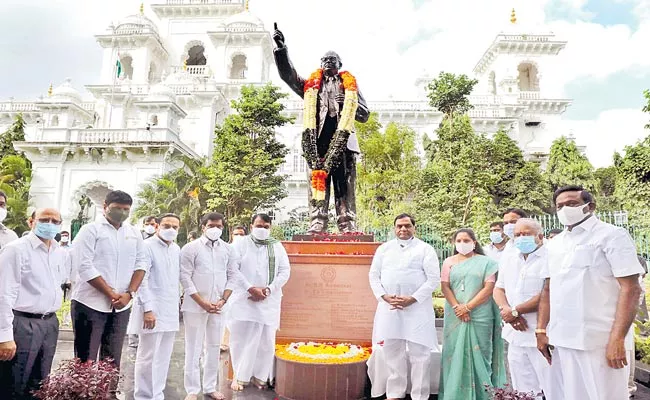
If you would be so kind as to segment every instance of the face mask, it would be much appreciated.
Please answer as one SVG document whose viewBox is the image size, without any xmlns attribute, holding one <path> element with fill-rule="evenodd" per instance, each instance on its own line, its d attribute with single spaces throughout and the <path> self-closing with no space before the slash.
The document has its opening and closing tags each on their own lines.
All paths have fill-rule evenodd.
<svg viewBox="0 0 650 400">
<path fill-rule="evenodd" d="M 107 211 L 105 216 L 111 221 L 115 223 L 120 224 L 127 220 L 129 216 L 130 212 L 129 210 L 124 210 L 116 208 L 109 208 Z"/>
<path fill-rule="evenodd" d="M 7 209 L 5 208 L 0 208 L 0 223 L 4 221 L 6 219 L 7 215 Z"/>
<path fill-rule="evenodd" d="M 177 238 L 178 232 L 178 231 L 172 228 L 168 228 L 170 229 L 163 229 L 159 230 L 159 236 L 164 240 L 169 242 L 173 241 Z"/>
<path fill-rule="evenodd" d="M 56 225 L 52 223 L 45 223 L 37 222 L 34 230 L 34 234 L 40 238 L 48 240 L 52 240 L 60 231 L 60 225 Z"/>
<path fill-rule="evenodd" d="M 209 228 L 205 230 L 205 235 L 209 240 L 214 241 L 218 240 L 221 237 L 222 233 L 222 229 L 221 229 L 217 227 L 212 227 L 214 228 Z"/>
<path fill-rule="evenodd" d="M 144 228 L 144 232 L 150 235 L 152 235 L 154 234 L 156 230 L 154 226 L 150 225 L 146 225 Z"/>
<path fill-rule="evenodd" d="M 256 227 L 252 229 L 252 234 L 256 239 L 261 240 L 265 240 L 269 238 L 270 236 L 270 231 L 269 229 Z"/>
<path fill-rule="evenodd" d="M 470 253 L 474 250 L 475 246 L 474 242 L 460 242 L 455 244 L 456 248 L 459 254 L 466 255 Z"/>
<path fill-rule="evenodd" d="M 61 243 L 68 243 L 69 241 L 69 237 L 65 236 L 66 237 L 62 236 L 61 239 Z"/>
<path fill-rule="evenodd" d="M 557 211 L 557 216 L 559 220 L 563 225 L 567 226 L 571 226 L 576 224 L 584 220 L 587 215 L 582 211 L 587 205 L 579 205 L 581 206 L 573 207 L 565 206 Z"/>
<path fill-rule="evenodd" d="M 511 224 L 506 224 L 504 227 L 504 232 L 510 239 L 514 238 L 515 224 L 513 223 L 509 223 Z"/>
<path fill-rule="evenodd" d="M 241 241 L 246 237 L 244 236 L 236 235 L 234 236 L 233 237 L 233 243 L 236 243 Z"/>
<path fill-rule="evenodd" d="M 490 238 L 491 242 L 495 244 L 499 244 L 503 242 L 504 239 L 502 233 L 500 232 L 490 232 Z"/>
<path fill-rule="evenodd" d="M 535 236 L 521 236 L 516 238 L 514 243 L 517 248 L 523 254 L 529 254 L 536 250 L 538 246 L 535 240 Z"/>
</svg>

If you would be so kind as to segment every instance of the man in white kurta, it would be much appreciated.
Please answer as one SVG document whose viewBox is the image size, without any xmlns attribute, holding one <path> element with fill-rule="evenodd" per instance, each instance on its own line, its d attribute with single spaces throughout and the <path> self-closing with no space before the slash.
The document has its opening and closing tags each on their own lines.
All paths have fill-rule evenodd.
<svg viewBox="0 0 650 400">
<path fill-rule="evenodd" d="M 546 249 L 543 245 L 543 231 L 541 225 L 535 220 L 524 218 L 518 220 L 515 227 L 514 251 L 506 252 L 500 261 L 498 277 L 494 293 L 494 298 L 501 312 L 502 319 L 505 323 L 502 334 L 503 339 L 509 343 L 508 352 L 508 361 L 513 389 L 520 392 L 540 394 L 548 391 L 550 367 L 537 348 L 535 333 L 539 300 L 544 281 L 542 274 L 548 261 Z"/>
<path fill-rule="evenodd" d="M 628 398 L 627 384 L 629 371 L 626 349 L 631 349 L 633 344 L 630 328 L 636 314 L 640 289 L 637 276 L 644 272 L 637 259 L 634 242 L 626 230 L 600 221 L 594 214 L 595 204 L 592 195 L 580 187 L 572 186 L 558 189 L 554 196 L 558 219 L 568 228 L 546 244 L 548 255 L 548 268 L 545 272 L 546 280 L 540 302 L 537 335 L 538 348 L 551 364 L 551 376 L 552 384 L 546 396 L 548 400 L 623 400 Z"/>
<path fill-rule="evenodd" d="M 137 295 L 137 301 L 133 308 L 131 321 L 136 330 L 128 333 L 140 335 L 135 366 L 135 381 L 134 400 L 159 400 L 164 398 L 163 392 L 165 387 L 176 333 L 179 329 L 180 271 L 180 248 L 175 242 L 180 224 L 179 216 L 171 214 L 162 215 L 155 235 L 144 242 L 145 251 L 147 256 L 147 267 L 146 274 Z"/>
<path fill-rule="evenodd" d="M 440 269 L 437 255 L 433 247 L 414 237 L 415 229 L 415 221 L 411 216 L 404 214 L 397 217 L 395 221 L 396 238 L 379 246 L 373 259 L 369 275 L 370 285 L 379 303 L 376 311 L 373 332 L 373 343 L 382 343 L 389 375 L 386 386 L 388 400 L 405 398 L 408 382 L 407 370 L 411 372 L 411 399 L 416 400 L 427 400 L 430 395 L 430 375 L 431 351 L 438 348 L 432 294 L 440 284 Z"/>
<path fill-rule="evenodd" d="M 271 218 L 266 213 L 253 216 L 250 235 L 234 244 L 241 258 L 240 268 L 236 273 L 238 281 L 229 312 L 230 350 L 234 373 L 232 389 L 238 391 L 251 382 L 260 389 L 265 389 L 273 379 L 273 370 L 275 350 L 275 336 L 279 326 L 282 295 L 282 288 L 288 281 L 290 274 L 290 268 L 288 256 L 282 244 L 270 237 Z"/>
<path fill-rule="evenodd" d="M 238 266 L 238 256 L 234 247 L 220 239 L 224 225 L 224 215 L 217 213 L 208 213 L 201 218 L 203 234 L 200 238 L 185 245 L 181 251 L 181 281 L 185 294 L 182 307 L 185 329 L 185 369 L 184 382 L 187 395 L 186 400 L 196 400 L 201 392 L 200 367 L 200 359 L 203 352 L 203 385 L 202 390 L 205 398 L 224 399 L 223 394 L 218 391 L 218 384 L 222 317 L 221 312 L 233 291 L 228 287 L 228 278 Z"/>
</svg>

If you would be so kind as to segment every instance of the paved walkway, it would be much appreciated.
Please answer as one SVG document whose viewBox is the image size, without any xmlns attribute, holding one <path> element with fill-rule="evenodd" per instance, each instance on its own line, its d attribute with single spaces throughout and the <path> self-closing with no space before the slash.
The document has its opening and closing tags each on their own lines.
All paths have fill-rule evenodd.
<svg viewBox="0 0 650 400">
<path fill-rule="evenodd" d="M 184 353 L 183 332 L 181 326 L 181 332 L 177 335 L 171 362 L 165 394 L 165 400 L 184 400 L 185 396 L 183 381 Z M 239 400 L 279 400 L 277 396 L 273 392 L 261 391 L 255 388 L 248 388 L 243 392 L 233 394 L 229 388 L 230 383 L 225 375 L 228 370 L 228 360 L 227 353 L 222 353 L 222 375 L 219 382 L 223 392 L 228 400 L 234 399 Z M 119 397 L 124 400 L 133 400 L 133 378 L 136 349 L 128 347 L 125 342 L 122 360 L 124 378 L 122 392 Z M 73 347 L 72 342 L 60 340 L 58 344 L 57 350 L 54 362 L 55 367 L 61 360 L 73 358 Z M 634 400 L 650 400 L 650 389 L 639 385 L 639 391 Z"/>
</svg>

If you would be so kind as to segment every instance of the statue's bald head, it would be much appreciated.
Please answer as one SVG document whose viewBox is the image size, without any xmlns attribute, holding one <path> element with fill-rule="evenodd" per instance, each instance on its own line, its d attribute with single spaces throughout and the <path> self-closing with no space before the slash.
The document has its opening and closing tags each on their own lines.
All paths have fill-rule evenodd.
<svg viewBox="0 0 650 400">
<path fill-rule="evenodd" d="M 328 51 L 321 59 L 321 67 L 327 75 L 332 75 L 337 74 L 339 69 L 342 67 L 342 62 L 340 56 L 336 52 L 332 51 Z"/>
</svg>

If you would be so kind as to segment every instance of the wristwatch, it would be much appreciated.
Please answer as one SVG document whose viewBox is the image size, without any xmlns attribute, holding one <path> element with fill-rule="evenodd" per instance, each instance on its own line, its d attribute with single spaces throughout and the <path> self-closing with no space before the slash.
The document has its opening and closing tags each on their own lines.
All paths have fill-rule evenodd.
<svg viewBox="0 0 650 400">
<path fill-rule="evenodd" d="M 520 314 L 519 313 L 514 307 L 511 312 L 511 315 L 516 318 L 519 317 Z"/>
<path fill-rule="evenodd" d="M 264 289 L 263 292 L 265 296 L 269 296 L 271 293 L 270 287 L 269 289 L 268 287 Z"/>
<path fill-rule="evenodd" d="M 130 294 L 128 295 L 132 298 L 130 299 L 134 299 L 134 292 L 132 292 L 128 290 L 126 290 L 125 293 Z"/>
</svg>

